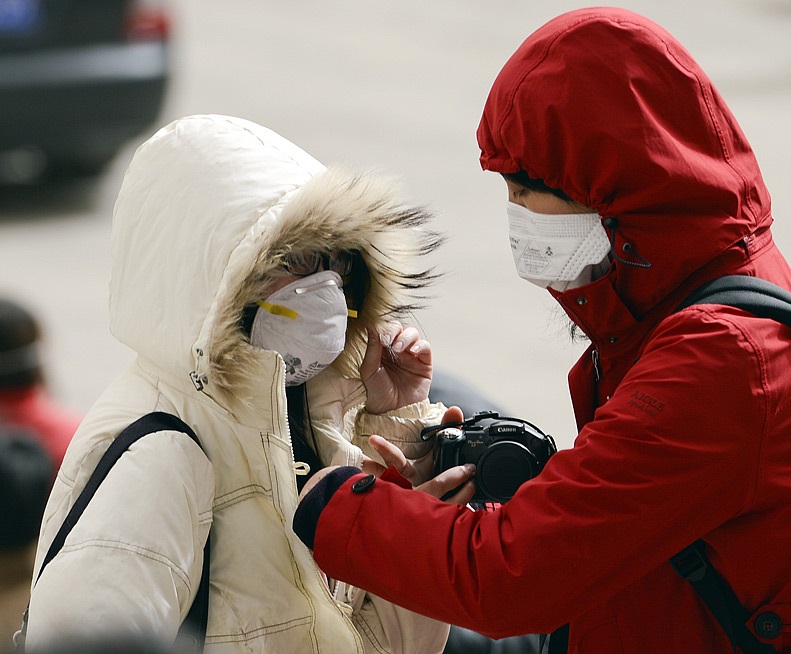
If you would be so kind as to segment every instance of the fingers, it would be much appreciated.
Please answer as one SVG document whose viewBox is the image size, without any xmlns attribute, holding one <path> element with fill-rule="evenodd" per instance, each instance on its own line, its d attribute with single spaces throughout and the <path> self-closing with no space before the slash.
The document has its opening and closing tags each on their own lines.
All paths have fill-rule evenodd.
<svg viewBox="0 0 791 654">
<path fill-rule="evenodd" d="M 363 455 L 362 464 L 362 470 L 367 474 L 372 474 L 379 477 L 384 473 L 387 467 L 365 455 Z"/>
<path fill-rule="evenodd" d="M 427 483 L 434 483 L 441 487 L 445 487 L 445 492 L 454 488 L 473 478 L 476 469 L 474 464 L 463 464 L 465 465 L 456 466 L 448 469 L 439 474 Z"/>
<path fill-rule="evenodd" d="M 383 345 L 378 332 L 369 328 L 366 349 L 360 369 L 361 377 L 365 379 L 376 372 L 380 366 L 383 349 Z"/>
<path fill-rule="evenodd" d="M 416 483 L 420 484 L 431 479 L 434 475 L 434 453 L 433 448 L 423 456 L 417 459 L 411 461 L 412 467 L 414 471 L 414 476 L 417 481 Z"/>
<path fill-rule="evenodd" d="M 420 339 L 419 332 L 413 327 L 402 328 L 402 329 L 396 333 L 390 345 L 391 349 L 394 353 L 399 353 L 407 351 L 415 345 Z M 400 324 L 396 323 L 400 328 Z"/>
<path fill-rule="evenodd" d="M 431 346 L 429 342 L 421 337 L 417 329 L 413 327 L 405 327 L 399 322 L 391 322 L 380 325 L 380 331 L 377 335 L 380 344 L 387 348 L 390 355 L 395 356 L 405 353 L 420 358 L 422 362 L 430 364 L 432 355 Z M 369 332 L 369 342 L 371 337 Z"/>
<path fill-rule="evenodd" d="M 462 410 L 457 406 L 454 405 L 446 410 L 443 416 L 442 423 L 455 423 L 462 422 L 464 418 Z"/>
<path fill-rule="evenodd" d="M 429 342 L 421 338 L 418 330 L 412 327 L 404 328 L 400 322 L 392 322 L 379 325 L 377 329 L 368 328 L 368 341 L 361 369 L 373 374 L 380 366 L 385 348 L 387 348 L 387 353 L 391 359 L 403 353 L 418 357 L 423 363 L 431 364 L 431 346 Z"/>
<path fill-rule="evenodd" d="M 421 337 L 417 329 L 413 327 L 406 327 L 395 336 L 390 349 L 395 353 L 407 353 L 420 358 L 426 363 L 431 363 L 431 346 L 429 342 Z"/>
<path fill-rule="evenodd" d="M 456 492 L 443 498 L 445 502 L 450 503 L 464 505 L 468 504 L 472 500 L 476 487 L 474 481 L 468 481 L 461 486 Z"/>
<path fill-rule="evenodd" d="M 466 464 L 462 466 L 457 466 L 444 471 L 432 479 L 417 487 L 418 489 L 440 499 L 448 495 L 448 501 L 466 504 L 474 494 L 475 486 L 472 480 L 475 470 L 475 466 L 471 464 Z"/>
<path fill-rule="evenodd" d="M 393 466 L 400 474 L 404 474 L 408 464 L 406 457 L 400 449 L 382 437 L 377 435 L 371 435 L 369 439 L 369 444 L 376 453 L 380 455 L 386 467 Z"/>
<path fill-rule="evenodd" d="M 392 346 L 394 341 L 403 328 L 402 324 L 396 321 L 381 323 L 377 326 L 379 330 L 378 334 L 381 342 L 388 347 Z"/>
<path fill-rule="evenodd" d="M 409 354 L 419 359 L 423 364 L 430 365 L 432 364 L 432 351 L 430 343 L 424 339 L 419 339 L 406 349 Z"/>
<path fill-rule="evenodd" d="M 471 500 L 475 492 L 475 484 L 473 480 L 476 468 L 472 463 L 449 468 L 430 480 L 414 488 L 450 503 L 465 505 Z M 410 462 L 397 447 L 378 435 L 370 435 L 369 442 L 372 447 L 382 458 L 385 462 L 385 466 L 364 455 L 362 466 L 364 472 L 380 476 L 388 467 L 392 466 L 414 484 L 418 475 L 414 462 Z"/>
</svg>

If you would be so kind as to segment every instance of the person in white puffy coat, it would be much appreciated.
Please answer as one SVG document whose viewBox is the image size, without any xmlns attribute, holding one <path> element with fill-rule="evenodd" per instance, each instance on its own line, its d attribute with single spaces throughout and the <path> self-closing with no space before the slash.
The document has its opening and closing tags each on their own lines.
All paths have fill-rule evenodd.
<svg viewBox="0 0 791 654">
<path fill-rule="evenodd" d="M 419 429 L 439 422 L 445 408 L 427 401 L 431 372 L 430 346 L 400 322 L 420 300 L 419 291 L 433 277 L 419 259 L 442 241 L 427 225 L 429 213 L 406 203 L 393 181 L 376 173 L 354 173 L 323 165 L 276 133 L 252 122 L 227 116 L 188 116 L 163 128 L 137 149 L 123 181 L 113 216 L 110 316 L 112 334 L 136 354 L 133 362 L 110 385 L 87 414 L 66 455 L 44 516 L 34 577 L 59 526 L 110 442 L 125 426 L 152 410 L 175 414 L 195 429 L 204 451 L 180 431 L 162 431 L 139 440 L 119 459 L 54 559 L 33 586 L 27 632 L 27 650 L 92 634 L 129 633 L 173 641 L 198 589 L 205 540 L 211 537 L 209 614 L 206 653 L 441 653 L 448 627 L 326 578 L 290 527 L 297 500 L 297 479 L 318 465 L 361 465 L 367 435 L 378 432 L 396 442 L 411 459 L 425 453 Z M 296 337 L 278 327 L 278 320 L 293 324 Z M 311 313 L 324 306 L 327 314 L 310 321 Z M 315 451 L 321 463 L 305 461 Z"/>
</svg>

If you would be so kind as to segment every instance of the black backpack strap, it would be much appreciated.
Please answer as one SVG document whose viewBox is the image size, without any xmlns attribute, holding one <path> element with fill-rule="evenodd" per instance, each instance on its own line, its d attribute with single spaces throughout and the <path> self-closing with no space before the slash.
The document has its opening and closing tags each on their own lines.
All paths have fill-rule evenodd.
<svg viewBox="0 0 791 654">
<path fill-rule="evenodd" d="M 127 449 L 141 438 L 149 434 L 166 430 L 184 432 L 201 448 L 200 442 L 194 430 L 177 416 L 163 412 L 152 412 L 141 417 L 129 425 L 115 438 L 106 451 L 66 517 L 50 546 L 40 568 L 36 581 L 40 578 L 44 568 L 57 554 L 62 548 L 67 537 L 113 466 Z M 192 642 L 188 649 L 195 651 L 202 651 L 208 619 L 209 575 L 210 553 L 210 536 L 205 542 L 202 574 L 197 595 L 179 631 L 179 639 Z M 28 610 L 24 615 L 21 635 L 23 640 L 26 632 Z M 23 651 L 18 645 L 16 651 Z"/>
<path fill-rule="evenodd" d="M 760 641 L 745 625 L 750 615 L 724 578 L 709 561 L 705 551 L 705 542 L 699 539 L 671 558 L 670 563 L 679 575 L 693 585 L 696 591 L 725 631 L 735 651 L 737 647 L 745 654 L 775 654 L 775 648 Z M 739 308 L 760 317 L 770 319 L 791 326 L 791 292 L 763 279 L 741 275 L 733 275 L 719 278 L 706 283 L 694 292 L 679 306 L 678 310 L 697 304 L 719 304 Z"/>
<path fill-rule="evenodd" d="M 741 275 L 732 275 L 716 279 L 703 285 L 690 295 L 677 309 L 678 310 L 697 304 L 722 304 L 742 309 L 760 317 L 771 319 L 791 326 L 791 292 L 763 279 Z"/>
<path fill-rule="evenodd" d="M 692 585 L 725 631 L 735 651 L 737 647 L 745 654 L 775 654 L 776 650 L 773 646 L 760 642 L 754 634 L 745 626 L 750 615 L 724 578 L 709 561 L 705 551 L 705 541 L 698 540 L 670 558 L 670 562 L 678 574 Z"/>
<path fill-rule="evenodd" d="M 181 625 L 176 639 L 181 645 L 174 651 L 183 652 L 191 652 L 198 653 L 203 651 L 207 628 L 209 605 L 210 544 L 211 539 L 209 534 L 204 547 L 202 572 L 198 591 L 187 615 Z"/>
</svg>

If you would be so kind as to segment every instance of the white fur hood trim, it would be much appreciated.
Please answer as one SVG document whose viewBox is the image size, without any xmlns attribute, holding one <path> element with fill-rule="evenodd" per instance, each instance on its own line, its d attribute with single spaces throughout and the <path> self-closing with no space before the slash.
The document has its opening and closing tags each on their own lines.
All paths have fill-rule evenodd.
<svg viewBox="0 0 791 654">
<path fill-rule="evenodd" d="M 369 270 L 371 286 L 357 319 L 350 320 L 346 350 L 335 365 L 346 375 L 356 376 L 367 329 L 385 317 L 401 318 L 420 303 L 422 289 L 434 278 L 422 257 L 440 244 L 439 236 L 425 227 L 430 215 L 422 208 L 407 205 L 394 181 L 376 173 L 355 173 L 339 168 L 326 168 L 308 154 L 270 130 L 245 120 L 226 116 L 206 115 L 182 118 L 161 129 L 137 150 L 122 184 L 113 217 L 110 318 L 113 335 L 175 381 L 193 380 L 196 389 L 248 403 L 252 377 L 261 379 L 263 361 L 273 361 L 251 346 L 239 327 L 243 308 L 256 300 L 285 253 L 295 251 L 359 250 Z"/>
</svg>

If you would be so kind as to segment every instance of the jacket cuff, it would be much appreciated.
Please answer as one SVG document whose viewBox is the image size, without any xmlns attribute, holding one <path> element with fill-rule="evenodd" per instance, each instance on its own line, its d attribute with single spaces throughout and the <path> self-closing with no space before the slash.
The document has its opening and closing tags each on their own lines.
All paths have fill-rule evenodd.
<svg viewBox="0 0 791 654">
<path fill-rule="evenodd" d="M 355 444 L 361 447 L 364 453 L 378 461 L 382 460 L 368 445 L 369 435 L 378 434 L 395 445 L 410 459 L 417 459 L 429 453 L 432 448 L 432 441 L 422 441 L 420 434 L 422 429 L 440 423 L 446 409 L 441 403 L 432 404 L 428 399 L 382 414 L 371 414 L 362 409 L 357 412 L 355 419 Z"/>
<path fill-rule="evenodd" d="M 360 469 L 350 466 L 344 466 L 335 469 L 323 477 L 300 501 L 295 512 L 292 525 L 295 533 L 306 546 L 312 550 L 314 549 L 315 534 L 321 512 L 337 490 L 349 479 L 361 473 Z"/>
<path fill-rule="evenodd" d="M 383 481 L 388 481 L 406 489 L 412 489 L 412 484 L 392 466 L 389 466 L 380 477 Z"/>
</svg>

